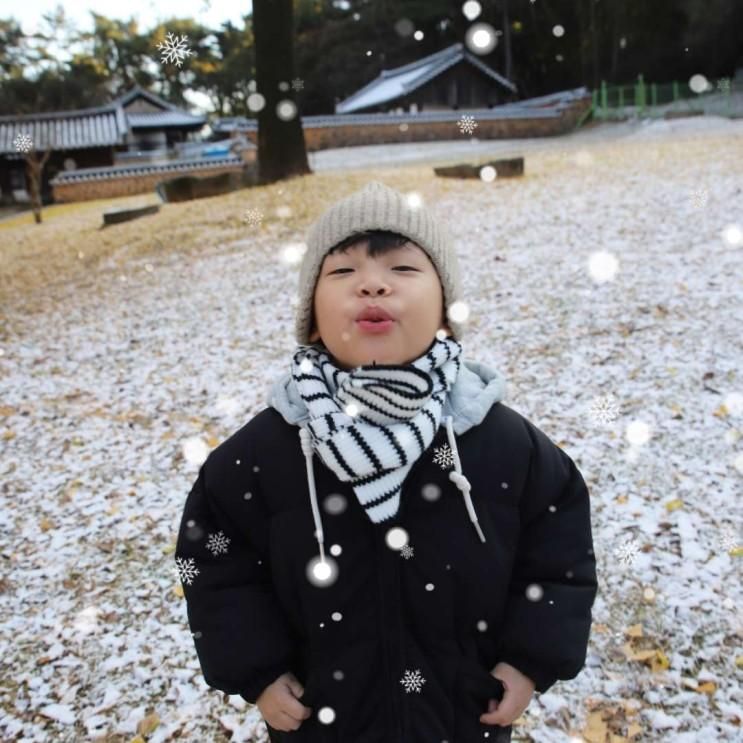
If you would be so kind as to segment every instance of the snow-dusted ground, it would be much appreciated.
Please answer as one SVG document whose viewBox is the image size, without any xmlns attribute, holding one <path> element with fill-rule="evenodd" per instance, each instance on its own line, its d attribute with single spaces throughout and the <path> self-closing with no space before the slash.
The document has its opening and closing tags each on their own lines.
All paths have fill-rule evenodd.
<svg viewBox="0 0 743 743">
<path fill-rule="evenodd" d="M 486 183 L 433 178 L 429 167 L 315 175 L 255 194 L 265 208 L 289 205 L 296 220 L 260 229 L 223 226 L 245 202 L 244 194 L 164 207 L 160 215 L 99 233 L 100 207 L 58 217 L 65 233 L 52 243 L 53 224 L 5 228 L 0 239 L 29 282 L 63 251 L 103 254 L 102 260 L 21 293 L 3 278 L 5 317 L 0 329 L 0 483 L 1 622 L 0 738 L 27 741 L 130 741 L 148 714 L 160 719 L 147 741 L 259 741 L 264 729 L 255 709 L 204 686 L 172 566 L 174 541 L 183 503 L 199 466 L 183 457 L 183 444 L 195 436 L 214 447 L 264 406 L 266 387 L 286 369 L 290 358 L 296 269 L 278 258 L 281 246 L 300 241 L 319 209 L 373 176 L 405 191 L 415 187 L 455 234 L 471 316 L 464 354 L 500 368 L 509 378 L 508 404 L 532 420 L 574 457 L 590 487 L 600 585 L 587 664 L 579 676 L 536 696 L 516 727 L 514 739 L 551 743 L 605 739 L 603 726 L 636 741 L 729 741 L 741 739 L 740 550 L 742 451 L 743 249 L 729 225 L 743 226 L 743 122 L 689 120 L 602 128 L 571 137 L 539 141 L 540 149 L 526 152 L 526 177 Z M 594 251 L 608 251 L 619 263 L 613 280 L 597 283 L 588 268 Z M 589 406 L 607 394 L 615 397 L 619 416 L 605 426 L 595 422 Z M 626 631 L 641 624 L 642 637 Z"/>
</svg>

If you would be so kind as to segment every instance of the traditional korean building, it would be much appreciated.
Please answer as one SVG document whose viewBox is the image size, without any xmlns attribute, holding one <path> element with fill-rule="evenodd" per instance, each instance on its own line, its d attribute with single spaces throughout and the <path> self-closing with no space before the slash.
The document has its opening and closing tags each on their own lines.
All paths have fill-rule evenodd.
<svg viewBox="0 0 743 743">
<path fill-rule="evenodd" d="M 381 72 L 378 77 L 335 106 L 335 112 L 339 114 L 383 112 L 395 113 L 489 108 L 514 100 L 517 94 L 517 86 L 487 65 L 461 43 L 456 43 L 440 51 L 403 66 Z"/>
<path fill-rule="evenodd" d="M 34 150 L 41 155 L 49 148 L 50 155 L 43 172 L 42 195 L 44 202 L 72 200 L 137 193 L 152 190 L 153 183 L 173 175 L 208 172 L 208 174 L 241 168 L 243 160 L 224 148 L 218 150 L 208 143 L 194 142 L 194 137 L 206 124 L 206 116 L 192 114 L 139 87 L 135 87 L 106 105 L 87 109 L 0 117 L 0 199 L 7 204 L 27 191 L 24 155 L 18 148 L 18 135 L 30 138 Z"/>
</svg>

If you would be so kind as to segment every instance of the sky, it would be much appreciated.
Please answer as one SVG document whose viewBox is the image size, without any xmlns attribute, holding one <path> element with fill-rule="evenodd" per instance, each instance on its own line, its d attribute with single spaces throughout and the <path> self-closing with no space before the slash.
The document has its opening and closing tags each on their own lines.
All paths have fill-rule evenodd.
<svg viewBox="0 0 743 743">
<path fill-rule="evenodd" d="M 239 27 L 243 27 L 242 16 L 252 11 L 252 0 L 179 0 L 175 2 L 148 0 L 128 0 L 123 3 L 119 0 L 96 0 L 92 2 L 66 3 L 65 14 L 70 23 L 80 30 L 92 30 L 92 10 L 111 19 L 128 20 L 133 17 L 137 20 L 140 30 L 147 30 L 170 18 L 177 17 L 183 18 L 190 17 L 216 28 L 223 22 L 229 20 Z M 0 18 L 13 18 L 19 22 L 24 33 L 31 34 L 35 32 L 43 15 L 52 12 L 59 3 L 52 0 L 24 0 L 13 4 L 12 13 L 7 12 L 7 5 L 0 6 Z M 193 112 L 208 112 L 213 107 L 207 95 L 194 91 L 188 91 L 185 96 Z"/>
<path fill-rule="evenodd" d="M 65 13 L 75 26 L 83 30 L 92 30 L 90 11 L 94 10 L 98 13 L 113 19 L 128 20 L 134 16 L 141 29 L 148 29 L 171 17 L 192 17 L 215 27 L 228 19 L 238 26 L 242 26 L 242 16 L 250 12 L 252 8 L 252 0 L 180 0 L 173 2 L 150 0 L 128 0 L 124 3 L 119 0 L 96 0 L 92 2 L 84 0 L 81 2 L 65 3 Z M 43 14 L 53 11 L 59 3 L 52 0 L 24 0 L 18 3 L 4 3 L 0 8 L 0 18 L 13 18 L 20 22 L 24 33 L 32 33 Z"/>
</svg>

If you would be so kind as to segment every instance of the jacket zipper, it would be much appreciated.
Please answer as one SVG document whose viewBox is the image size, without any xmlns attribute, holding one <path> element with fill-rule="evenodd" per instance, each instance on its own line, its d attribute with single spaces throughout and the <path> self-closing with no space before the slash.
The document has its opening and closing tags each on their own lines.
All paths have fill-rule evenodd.
<svg viewBox="0 0 743 743">
<path fill-rule="evenodd" d="M 384 677 L 386 682 L 385 697 L 388 711 L 389 729 L 394 731 L 393 741 L 404 743 L 399 728 L 400 721 L 396 713 L 396 680 L 392 678 L 391 661 L 387 638 L 388 618 L 386 609 L 384 577 L 386 569 L 385 558 L 389 556 L 384 554 L 385 548 L 381 541 L 384 537 L 383 531 L 375 531 L 374 538 L 377 555 L 379 594 L 379 601 L 381 620 L 381 640 L 383 647 Z"/>
</svg>

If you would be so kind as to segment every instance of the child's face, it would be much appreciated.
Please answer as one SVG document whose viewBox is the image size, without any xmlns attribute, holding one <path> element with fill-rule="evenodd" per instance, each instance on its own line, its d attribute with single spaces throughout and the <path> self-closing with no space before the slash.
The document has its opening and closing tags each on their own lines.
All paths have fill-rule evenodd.
<svg viewBox="0 0 743 743">
<path fill-rule="evenodd" d="M 436 270 L 425 251 L 411 242 L 372 258 L 367 255 L 365 239 L 349 247 L 346 251 L 326 255 L 320 270 L 314 294 L 312 330 L 308 339 L 313 343 L 320 339 L 339 366 L 348 370 L 360 365 L 383 364 L 405 364 L 419 357 L 431 344 L 437 331 L 442 328 L 451 334 L 443 314 L 444 300 L 442 287 Z M 356 318 L 365 307 L 372 304 L 385 309 L 394 319 L 390 329 L 382 333 L 371 333 L 362 329 Z"/>
</svg>

